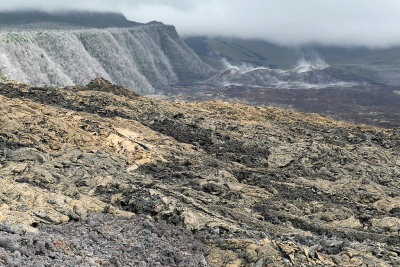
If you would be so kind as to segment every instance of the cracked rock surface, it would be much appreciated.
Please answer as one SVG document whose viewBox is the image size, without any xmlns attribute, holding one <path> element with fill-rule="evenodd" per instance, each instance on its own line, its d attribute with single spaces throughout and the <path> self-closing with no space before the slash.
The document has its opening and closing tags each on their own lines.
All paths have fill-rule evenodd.
<svg viewBox="0 0 400 267">
<path fill-rule="evenodd" d="M 255 107 L 218 101 L 195 103 L 160 101 L 142 97 L 102 79 L 97 79 L 88 85 L 64 88 L 38 87 L 16 82 L 0 83 L 0 221 L 11 227 L 17 236 L 36 234 L 46 239 L 55 232 L 63 242 L 73 242 L 74 235 L 85 235 L 93 216 L 99 220 L 120 220 L 140 214 L 153 217 L 155 227 L 166 222 L 168 226 L 191 231 L 196 237 L 183 233 L 199 252 L 189 257 L 192 261 L 215 266 L 299 266 L 303 264 L 341 266 L 388 266 L 400 264 L 400 136 L 399 129 L 381 129 L 370 126 L 349 124 L 315 114 L 306 114 L 277 108 Z M 9 255 L 14 248 L 7 248 L 7 254 L 0 253 L 0 263 L 7 264 L 19 258 Z M 207 253 L 193 243 L 197 237 L 207 248 Z M 123 243 L 130 236 L 126 233 L 113 238 Z M 0 237 L 10 238 L 10 232 L 2 227 Z M 107 231 L 120 231 L 117 225 L 110 224 Z M 77 232 L 66 231 L 75 224 L 79 225 Z M 158 262 L 167 266 L 181 264 L 178 262 Z M 130 256 L 120 253 L 115 259 L 122 260 Z M 207 255 L 207 262 L 203 261 L 201 255 Z M 85 243 L 88 249 L 96 244 Z M 143 259 L 149 256 L 143 251 Z M 92 215 L 93 212 L 107 215 Z M 16 241 L 15 246 L 22 246 Z"/>
<path fill-rule="evenodd" d="M 93 266 L 99 265 L 104 266 L 202 266 L 209 266 L 205 257 L 205 249 L 202 243 L 194 239 L 192 234 L 165 223 L 157 223 L 142 216 L 118 218 L 110 214 L 90 214 L 86 222 L 81 221 L 62 225 L 40 225 L 38 234 L 15 230 L 6 225 L 0 226 L 0 264 L 12 266 Z"/>
</svg>

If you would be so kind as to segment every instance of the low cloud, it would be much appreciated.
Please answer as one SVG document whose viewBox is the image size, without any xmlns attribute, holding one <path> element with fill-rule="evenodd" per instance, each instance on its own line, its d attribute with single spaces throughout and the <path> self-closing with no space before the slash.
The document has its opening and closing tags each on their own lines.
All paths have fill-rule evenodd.
<svg viewBox="0 0 400 267">
<path fill-rule="evenodd" d="M 372 47 L 380 47 L 400 45 L 400 1 L 396 0 L 256 0 L 205 0 L 201 1 L 193 0 L 123 0 L 101 1 L 89 0 L 85 1 L 77 0 L 64 1 L 15 0 L 2 4 L 2 9 L 34 8 L 48 10 L 76 9 L 110 11 L 118 11 L 124 13 L 129 19 L 141 22 L 156 20 L 175 25 L 180 33 L 184 35 L 205 35 L 250 38 L 258 38 L 284 44 L 320 43 L 334 45 L 362 45 Z"/>
</svg>

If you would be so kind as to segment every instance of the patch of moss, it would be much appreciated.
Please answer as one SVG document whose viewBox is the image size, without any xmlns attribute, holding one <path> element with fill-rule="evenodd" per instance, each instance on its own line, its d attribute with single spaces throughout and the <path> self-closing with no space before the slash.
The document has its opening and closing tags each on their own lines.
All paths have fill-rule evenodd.
<svg viewBox="0 0 400 267">
<path fill-rule="evenodd" d="M 11 43 L 10 42 L 14 43 L 29 42 L 29 40 L 22 35 L 21 34 L 11 33 L 6 33 L 8 34 L 4 37 L 4 41 L 7 43 Z"/>
<path fill-rule="evenodd" d="M 97 32 L 93 33 L 81 33 L 80 37 L 81 36 L 83 38 L 93 38 L 98 37 L 102 35 L 101 33 L 96 33 Z"/>
<path fill-rule="evenodd" d="M 1 81 L 7 81 L 8 80 L 4 73 L 2 69 L 0 69 L 0 77 Z"/>
</svg>

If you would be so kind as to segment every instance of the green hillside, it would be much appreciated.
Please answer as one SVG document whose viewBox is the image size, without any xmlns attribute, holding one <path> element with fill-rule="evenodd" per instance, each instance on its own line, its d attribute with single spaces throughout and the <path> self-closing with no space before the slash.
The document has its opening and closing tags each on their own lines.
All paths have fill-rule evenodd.
<svg viewBox="0 0 400 267">
<path fill-rule="evenodd" d="M 328 46 L 320 45 L 310 45 L 298 47 L 293 47 L 278 45 L 261 40 L 244 39 L 217 37 L 213 38 L 212 37 L 189 37 L 185 38 L 185 42 L 206 62 L 216 68 L 225 68 L 221 60 L 223 57 L 232 64 L 237 65 L 245 63 L 255 66 L 263 66 L 273 68 L 286 69 L 295 68 L 301 59 L 311 60 L 319 58 L 328 64 L 349 72 L 370 78 L 373 78 L 380 82 L 400 84 L 400 78 L 397 77 L 400 72 L 400 47 L 383 48 L 349 47 Z"/>
<path fill-rule="evenodd" d="M 258 66 L 267 66 L 284 69 L 291 68 L 296 63 L 298 58 L 294 49 L 279 46 L 260 40 L 248 40 L 223 38 L 193 37 L 189 37 L 184 40 L 193 50 L 199 54 L 202 59 L 211 65 L 217 68 L 222 66 L 219 58 L 226 58 L 231 64 L 238 64 L 247 63 Z"/>
</svg>

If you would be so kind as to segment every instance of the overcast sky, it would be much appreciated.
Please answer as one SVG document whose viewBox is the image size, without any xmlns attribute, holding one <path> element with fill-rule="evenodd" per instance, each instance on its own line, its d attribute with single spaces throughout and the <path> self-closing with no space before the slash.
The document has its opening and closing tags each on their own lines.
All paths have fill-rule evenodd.
<svg viewBox="0 0 400 267">
<path fill-rule="evenodd" d="M 70 0 L 66 1 L 48 0 L 0 0 L 0 9 L 39 8 L 47 10 L 62 9 L 77 9 L 111 11 L 119 11 L 125 14 L 129 19 L 140 22 L 146 22 L 154 20 L 175 25 L 179 33 L 183 35 L 219 35 L 249 38 L 260 38 L 276 42 L 294 44 L 313 42 L 317 42 L 329 44 L 381 46 L 400 45 L 400 0 Z"/>
</svg>

